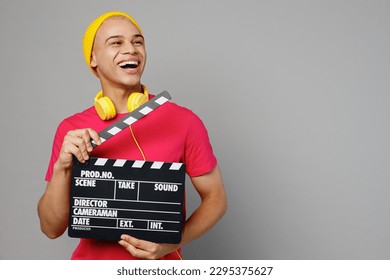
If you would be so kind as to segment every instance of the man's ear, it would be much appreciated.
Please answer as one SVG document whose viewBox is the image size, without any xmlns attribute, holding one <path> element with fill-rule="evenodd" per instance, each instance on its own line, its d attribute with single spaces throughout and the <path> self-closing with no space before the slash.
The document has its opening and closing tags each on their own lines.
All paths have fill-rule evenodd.
<svg viewBox="0 0 390 280">
<path fill-rule="evenodd" d="M 97 65 L 96 58 L 94 52 L 92 52 L 91 59 L 91 63 L 90 64 L 92 68 L 95 68 Z"/>
</svg>

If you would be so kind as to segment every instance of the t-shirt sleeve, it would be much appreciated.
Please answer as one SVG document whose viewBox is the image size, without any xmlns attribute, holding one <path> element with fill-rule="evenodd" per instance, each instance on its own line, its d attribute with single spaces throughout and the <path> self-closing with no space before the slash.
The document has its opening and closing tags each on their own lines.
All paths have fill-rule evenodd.
<svg viewBox="0 0 390 280">
<path fill-rule="evenodd" d="M 52 147 L 52 151 L 49 163 L 46 174 L 45 179 L 48 183 L 50 181 L 53 173 L 53 167 L 59 156 L 59 154 L 63 141 L 64 138 L 67 132 L 66 123 L 63 121 L 58 127 L 55 134 Z"/>
<path fill-rule="evenodd" d="M 191 177 L 200 176 L 205 174 L 211 171 L 217 164 L 217 160 L 213 152 L 212 146 L 210 142 L 209 137 L 207 130 L 202 121 L 199 117 L 193 114 L 190 120 L 189 128 L 187 134 L 185 156 L 186 170 L 187 174 Z"/>
</svg>

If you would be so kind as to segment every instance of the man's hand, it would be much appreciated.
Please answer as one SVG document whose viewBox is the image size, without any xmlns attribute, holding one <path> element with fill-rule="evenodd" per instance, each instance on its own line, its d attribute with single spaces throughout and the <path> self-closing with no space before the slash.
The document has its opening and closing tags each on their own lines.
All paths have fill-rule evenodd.
<svg viewBox="0 0 390 280">
<path fill-rule="evenodd" d="M 71 167 L 72 163 L 72 156 L 74 155 L 80 162 L 84 162 L 89 159 L 89 154 L 93 148 L 91 142 L 92 138 L 98 145 L 102 143 L 97 132 L 90 128 L 85 129 L 81 129 L 69 131 L 65 137 L 62 145 L 57 163 L 60 166 L 65 169 Z"/>
<path fill-rule="evenodd" d="M 122 234 L 119 243 L 122 246 L 135 257 L 142 259 L 151 259 L 153 260 L 158 259 L 168 254 L 177 250 L 180 246 L 180 244 L 156 243 L 148 241 L 138 239 L 128 235 Z"/>
<path fill-rule="evenodd" d="M 68 226 L 70 196 L 71 174 L 73 155 L 81 162 L 84 162 L 89 159 L 89 154 L 92 150 L 91 138 L 98 144 L 102 143 L 99 136 L 93 129 L 87 128 L 70 131 L 67 134 L 64 138 L 60 151 L 59 157 L 54 165 L 53 174 L 50 182 L 48 182 L 45 192 L 40 199 L 38 203 L 38 213 L 40 220 L 41 230 L 50 238 L 56 238 L 62 235 Z"/>
</svg>

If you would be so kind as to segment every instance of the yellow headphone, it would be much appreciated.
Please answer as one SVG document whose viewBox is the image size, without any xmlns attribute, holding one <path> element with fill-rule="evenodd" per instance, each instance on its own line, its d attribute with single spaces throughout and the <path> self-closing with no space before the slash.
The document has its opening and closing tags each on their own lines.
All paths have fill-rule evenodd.
<svg viewBox="0 0 390 280">
<path fill-rule="evenodd" d="M 99 116 L 102 120 L 108 120 L 114 118 L 116 115 L 116 110 L 114 105 L 112 101 L 109 97 L 103 96 L 103 92 L 102 90 L 97 93 L 94 99 L 94 105 L 97 112 Z M 127 107 L 130 112 L 137 108 L 149 100 L 148 95 L 148 91 L 146 86 L 142 85 L 143 93 L 137 92 L 131 93 L 128 99 L 127 103 Z"/>
</svg>

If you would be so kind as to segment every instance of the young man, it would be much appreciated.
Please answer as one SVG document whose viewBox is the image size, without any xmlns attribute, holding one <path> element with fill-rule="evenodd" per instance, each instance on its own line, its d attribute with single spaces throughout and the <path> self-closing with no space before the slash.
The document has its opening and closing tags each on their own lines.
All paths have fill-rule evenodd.
<svg viewBox="0 0 390 280">
<path fill-rule="evenodd" d="M 102 144 L 97 133 L 122 117 L 129 112 L 128 102 L 131 98 L 141 94 L 141 99 L 147 97 L 147 88 L 141 84 L 141 78 L 146 62 L 145 44 L 143 34 L 137 22 L 127 14 L 120 12 L 109 12 L 98 17 L 86 30 L 83 40 L 84 57 L 91 70 L 100 80 L 102 91 L 95 101 L 102 99 L 104 104 L 95 106 L 62 121 L 57 130 L 54 140 L 51 158 L 46 176 L 47 187 L 38 204 L 38 212 L 42 231 L 50 238 L 56 238 L 62 235 L 68 226 L 72 161 L 73 155 L 81 162 L 88 160 L 89 156 L 109 158 L 173 162 L 185 162 L 186 171 L 201 199 L 200 205 L 184 223 L 181 244 L 156 243 L 139 239 L 123 234 L 119 243 L 92 239 L 81 239 L 71 259 L 181 259 L 180 252 L 181 246 L 201 236 L 220 220 L 228 207 L 222 179 L 205 127 L 199 118 L 189 110 L 170 102 L 166 103 L 152 113 Z M 91 138 L 99 145 L 92 150 Z"/>
</svg>

